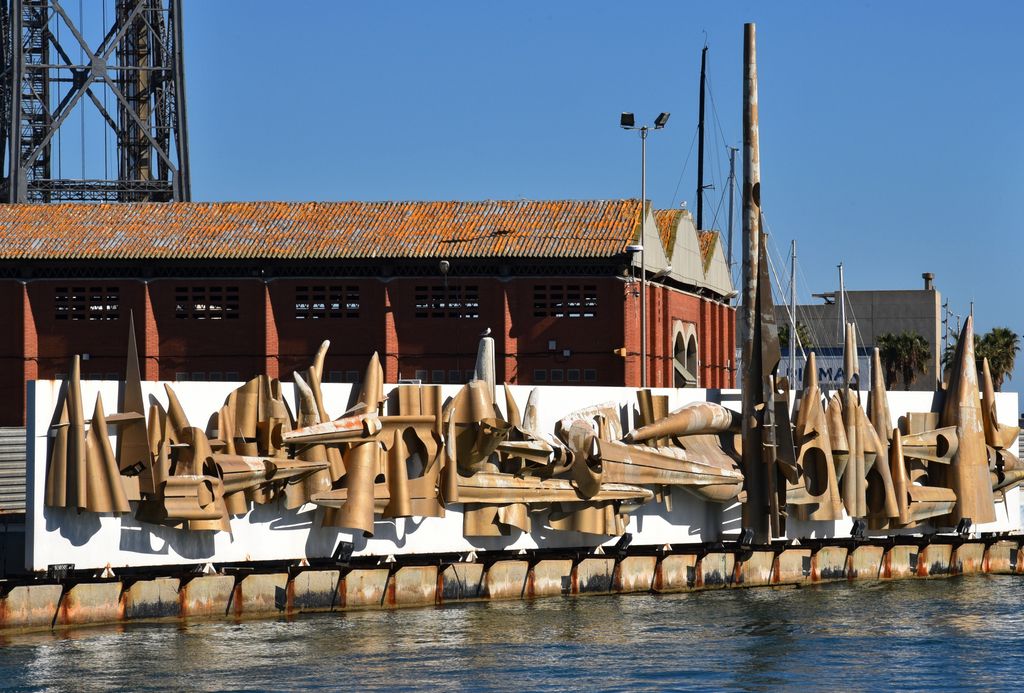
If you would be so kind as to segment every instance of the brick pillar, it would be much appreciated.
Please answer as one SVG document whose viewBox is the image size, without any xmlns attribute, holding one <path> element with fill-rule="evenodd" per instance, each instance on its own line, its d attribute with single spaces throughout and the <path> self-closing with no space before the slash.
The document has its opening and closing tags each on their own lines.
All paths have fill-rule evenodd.
<svg viewBox="0 0 1024 693">
<path fill-rule="evenodd" d="M 21 425 L 25 425 L 26 409 L 26 386 L 29 381 L 38 379 L 39 375 L 38 359 L 39 355 L 38 336 L 27 283 L 21 283 L 22 323 L 21 327 L 23 336 L 22 361 L 22 370 L 23 380 L 26 385 L 22 387 L 19 400 L 19 406 Z"/>
<path fill-rule="evenodd" d="M 264 316 L 264 344 L 263 357 L 265 374 L 270 378 L 279 378 L 280 365 L 279 361 L 280 353 L 279 338 L 271 295 L 269 282 L 264 282 L 263 298 Z"/>
<path fill-rule="evenodd" d="M 737 387 L 737 382 L 738 364 L 736 360 L 736 327 L 737 311 L 730 308 L 727 322 L 728 346 L 727 362 L 730 367 L 727 383 L 729 388 L 733 388 Z"/>
<path fill-rule="evenodd" d="M 639 290 L 641 284 L 637 283 L 623 283 L 623 342 L 627 355 L 624 360 L 624 380 L 623 385 L 629 387 L 640 387 L 640 357 Z"/>
<path fill-rule="evenodd" d="M 518 337 L 513 335 L 513 327 L 512 316 L 516 302 L 515 303 L 514 282 L 505 282 L 501 284 L 502 292 L 503 316 L 501 349 L 502 353 L 503 372 L 498 374 L 504 383 L 518 384 Z"/>
<path fill-rule="evenodd" d="M 700 324 L 698 328 L 700 332 L 698 353 L 700 374 L 699 379 L 700 386 L 707 388 L 712 380 L 711 366 L 713 361 L 712 352 L 715 336 L 712 324 L 712 313 L 713 307 L 707 299 L 701 298 L 700 303 Z"/>
<path fill-rule="evenodd" d="M 142 352 L 142 379 L 149 381 L 160 381 L 160 346 L 158 326 L 152 303 L 152 283 L 144 282 L 143 299 L 144 303 L 142 321 L 143 329 Z"/>
<path fill-rule="evenodd" d="M 384 383 L 397 383 L 399 379 L 399 344 L 392 303 L 390 287 L 385 284 L 384 289 L 384 352 L 381 356 L 384 373 Z"/>
</svg>

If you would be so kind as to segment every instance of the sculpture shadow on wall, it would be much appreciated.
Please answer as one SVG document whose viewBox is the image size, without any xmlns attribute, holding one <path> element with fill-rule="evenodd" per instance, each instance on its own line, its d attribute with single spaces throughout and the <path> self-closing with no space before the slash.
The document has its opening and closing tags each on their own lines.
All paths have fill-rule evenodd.
<svg viewBox="0 0 1024 693">
<path fill-rule="evenodd" d="M 89 512 L 76 512 L 68 509 L 48 507 L 44 507 L 43 511 L 47 532 L 59 531 L 60 535 L 74 546 L 82 546 L 88 543 L 101 529 L 101 514 Z"/>
<path fill-rule="evenodd" d="M 138 554 L 157 555 L 170 555 L 171 552 L 185 559 L 200 559 L 212 557 L 215 553 L 215 531 L 187 531 L 167 526 L 140 522 L 131 516 L 122 516 L 119 550 Z"/>
<path fill-rule="evenodd" d="M 366 549 L 370 539 L 389 542 L 398 550 L 406 546 L 408 535 L 419 528 L 426 518 L 398 518 L 404 521 L 401 533 L 398 527 L 398 520 L 377 520 L 374 524 L 374 537 L 366 537 L 362 533 L 343 528 L 318 526 L 318 521 L 312 518 L 316 511 L 311 511 L 311 528 L 306 537 L 305 554 L 306 558 L 326 558 L 332 555 L 337 545 L 339 538 L 345 541 L 352 541 L 353 551 L 357 553 Z"/>
</svg>

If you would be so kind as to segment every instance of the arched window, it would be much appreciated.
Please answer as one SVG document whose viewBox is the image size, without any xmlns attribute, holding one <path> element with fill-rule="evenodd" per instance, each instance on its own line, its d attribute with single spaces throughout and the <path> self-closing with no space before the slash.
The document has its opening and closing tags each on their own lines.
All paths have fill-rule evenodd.
<svg viewBox="0 0 1024 693">
<path fill-rule="evenodd" d="M 698 386 L 696 363 L 696 338 L 691 334 L 688 341 L 682 332 L 676 334 L 673 349 L 674 359 L 673 357 L 674 383 L 675 387 L 694 387 Z"/>
</svg>

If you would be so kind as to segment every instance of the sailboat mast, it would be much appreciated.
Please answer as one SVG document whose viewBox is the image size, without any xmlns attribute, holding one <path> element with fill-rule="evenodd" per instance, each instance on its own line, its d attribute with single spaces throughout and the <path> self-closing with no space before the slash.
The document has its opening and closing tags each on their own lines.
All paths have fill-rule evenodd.
<svg viewBox="0 0 1024 693">
<path fill-rule="evenodd" d="M 791 387 L 796 387 L 796 350 L 798 342 L 797 335 L 796 309 L 797 303 L 796 278 L 797 257 L 796 242 L 793 238 L 791 246 L 790 303 L 790 310 L 789 321 L 790 325 L 789 344 L 789 376 Z"/>
<path fill-rule="evenodd" d="M 732 276 L 733 266 L 734 223 L 734 197 L 736 181 L 735 174 L 735 156 L 738 149 L 730 146 L 729 151 L 730 164 L 729 185 L 728 233 L 727 238 L 728 245 L 727 254 L 727 263 L 729 268 L 730 276 Z"/>
<path fill-rule="evenodd" d="M 697 174 L 696 225 L 698 230 L 703 230 L 703 202 L 704 180 L 704 155 L 705 133 L 705 97 L 706 75 L 706 57 L 708 48 L 705 44 L 702 50 L 701 61 L 698 127 L 698 153 Z"/>
<path fill-rule="evenodd" d="M 840 319 L 839 326 L 839 331 L 840 339 L 845 339 L 846 327 L 845 293 L 844 274 L 844 270 L 843 263 L 838 264 L 839 278 L 839 315 Z"/>
</svg>

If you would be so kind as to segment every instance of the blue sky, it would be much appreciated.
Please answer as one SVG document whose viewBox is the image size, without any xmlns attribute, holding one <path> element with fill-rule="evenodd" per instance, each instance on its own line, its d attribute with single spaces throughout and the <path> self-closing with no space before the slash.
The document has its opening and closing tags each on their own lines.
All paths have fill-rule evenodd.
<svg viewBox="0 0 1024 693">
<path fill-rule="evenodd" d="M 1019 32 L 1024 5 L 1009 3 L 889 2 L 655 2 L 377 3 L 247 0 L 188 1 L 185 5 L 185 43 L 194 199 L 201 200 L 313 200 L 618 198 L 639 196 L 639 141 L 616 126 L 620 110 L 651 121 L 660 110 L 673 113 L 667 129 L 650 136 L 648 152 L 648 195 L 659 208 L 694 202 L 696 114 L 700 50 L 707 38 L 714 111 L 709 102 L 709 176 L 717 186 L 706 203 L 706 218 L 713 216 L 727 171 L 726 144 L 741 144 L 742 24 L 757 22 L 761 121 L 762 198 L 773 241 L 782 254 L 797 239 L 802 270 L 801 297 L 836 288 L 836 264 L 844 261 L 849 289 L 918 288 L 927 270 L 954 311 L 966 314 L 972 299 L 979 330 L 1002 324 L 1022 334 L 1021 150 L 1020 115 L 1024 110 Z M 1022 389 L 1022 372 L 1005 389 Z"/>
</svg>

